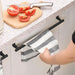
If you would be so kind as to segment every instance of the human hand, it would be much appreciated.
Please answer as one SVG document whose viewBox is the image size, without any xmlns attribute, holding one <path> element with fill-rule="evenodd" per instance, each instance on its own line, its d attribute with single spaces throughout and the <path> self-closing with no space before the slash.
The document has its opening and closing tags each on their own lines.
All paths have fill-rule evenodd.
<svg viewBox="0 0 75 75">
<path fill-rule="evenodd" d="M 48 64 L 49 64 L 50 57 L 51 55 L 47 47 L 44 52 L 40 54 L 40 59 L 44 62 Z"/>
</svg>

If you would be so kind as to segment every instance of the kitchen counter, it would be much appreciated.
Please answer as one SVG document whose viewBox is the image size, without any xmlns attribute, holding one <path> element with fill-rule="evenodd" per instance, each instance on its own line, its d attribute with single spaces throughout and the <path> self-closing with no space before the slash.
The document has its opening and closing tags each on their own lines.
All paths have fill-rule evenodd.
<svg viewBox="0 0 75 75">
<path fill-rule="evenodd" d="M 39 18 L 39 19 L 33 22 L 34 22 L 27 26 L 28 26 L 21 29 L 15 29 L 9 26 L 6 23 L 4 23 L 4 30 L 3 30 L 3 33 L 0 35 L 0 46 L 4 45 L 5 43 L 7 43 L 8 41 L 10 41 L 15 38 L 15 41 L 16 41 L 16 39 L 18 39 L 17 37 L 19 37 L 19 36 L 26 36 L 28 38 L 30 34 L 30 31 L 29 30 L 33 29 L 33 27 L 36 27 L 37 24 L 38 24 L 44 20 L 53 15 L 57 15 L 58 12 L 60 12 L 68 8 L 69 7 L 75 2 L 74 0 L 51 0 L 54 4 L 53 7 L 48 10 L 47 9 L 42 9 L 43 13 L 42 17 Z M 25 0 L 17 0 L 15 1 L 15 0 L 9 0 L 9 3 L 8 0 L 2 0 L 3 10 L 5 10 L 7 7 L 6 7 L 9 4 L 17 3 L 17 2 L 19 3 L 23 1 L 25 1 Z M 29 35 L 23 35 L 23 33 L 27 33 L 28 34 L 29 33 Z M 35 2 L 35 0 L 31 0 L 32 2 Z M 38 31 L 38 29 L 35 30 Z M 26 0 L 27 1 L 27 0 Z M 49 0 L 50 1 L 50 0 Z M 38 25 L 39 26 L 39 25 Z M 35 32 L 34 32 L 35 33 Z"/>
</svg>

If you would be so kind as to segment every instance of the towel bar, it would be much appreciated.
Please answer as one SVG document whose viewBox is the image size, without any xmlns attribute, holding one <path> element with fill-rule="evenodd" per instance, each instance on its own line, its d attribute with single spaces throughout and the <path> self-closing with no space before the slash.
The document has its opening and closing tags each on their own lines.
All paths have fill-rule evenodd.
<svg viewBox="0 0 75 75">
<path fill-rule="evenodd" d="M 8 55 L 3 53 L 4 52 L 0 51 L 1 60 L 2 60 L 8 57 Z"/>
<path fill-rule="evenodd" d="M 47 29 L 51 30 L 58 26 L 59 25 L 63 22 L 64 22 L 64 19 L 60 19 L 60 17 L 58 16 L 55 18 L 60 22 L 58 22 L 50 27 L 51 28 L 46 29 L 49 30 Z M 12 45 L 15 49 L 16 52 L 20 50 L 22 48 L 26 46 L 24 45 L 19 46 L 14 43 Z"/>
<path fill-rule="evenodd" d="M 55 28 L 55 27 L 59 25 L 63 22 L 64 22 L 64 19 L 60 19 L 60 17 L 58 16 L 55 18 L 60 21 L 58 22 L 50 27 L 50 28 L 47 29 L 51 30 Z"/>
</svg>

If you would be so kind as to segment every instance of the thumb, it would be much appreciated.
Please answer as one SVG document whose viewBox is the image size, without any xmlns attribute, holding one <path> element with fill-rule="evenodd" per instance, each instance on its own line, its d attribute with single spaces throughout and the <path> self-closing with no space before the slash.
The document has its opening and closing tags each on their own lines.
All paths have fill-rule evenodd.
<svg viewBox="0 0 75 75">
<path fill-rule="evenodd" d="M 43 54 L 49 54 L 50 56 L 50 52 L 47 47 L 46 49 L 45 47 L 45 52 L 44 50 Z"/>
<path fill-rule="evenodd" d="M 44 52 L 43 53 L 49 52 L 48 48 L 45 48 Z"/>
<path fill-rule="evenodd" d="M 48 48 L 45 48 L 45 51 L 49 51 Z"/>
<path fill-rule="evenodd" d="M 41 57 L 46 53 L 48 52 L 48 48 L 45 48 L 44 52 L 40 54 L 40 58 Z"/>
</svg>

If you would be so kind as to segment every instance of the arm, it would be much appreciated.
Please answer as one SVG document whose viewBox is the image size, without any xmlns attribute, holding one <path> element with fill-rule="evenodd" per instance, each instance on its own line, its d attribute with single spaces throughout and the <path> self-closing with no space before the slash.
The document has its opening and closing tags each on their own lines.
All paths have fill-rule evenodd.
<svg viewBox="0 0 75 75">
<path fill-rule="evenodd" d="M 44 53 L 40 54 L 40 56 L 41 60 L 48 64 L 65 64 L 70 63 L 75 61 L 75 44 L 71 41 L 67 48 L 54 55 L 51 56 L 50 53 L 46 47 L 46 51 L 45 49 Z"/>
</svg>

